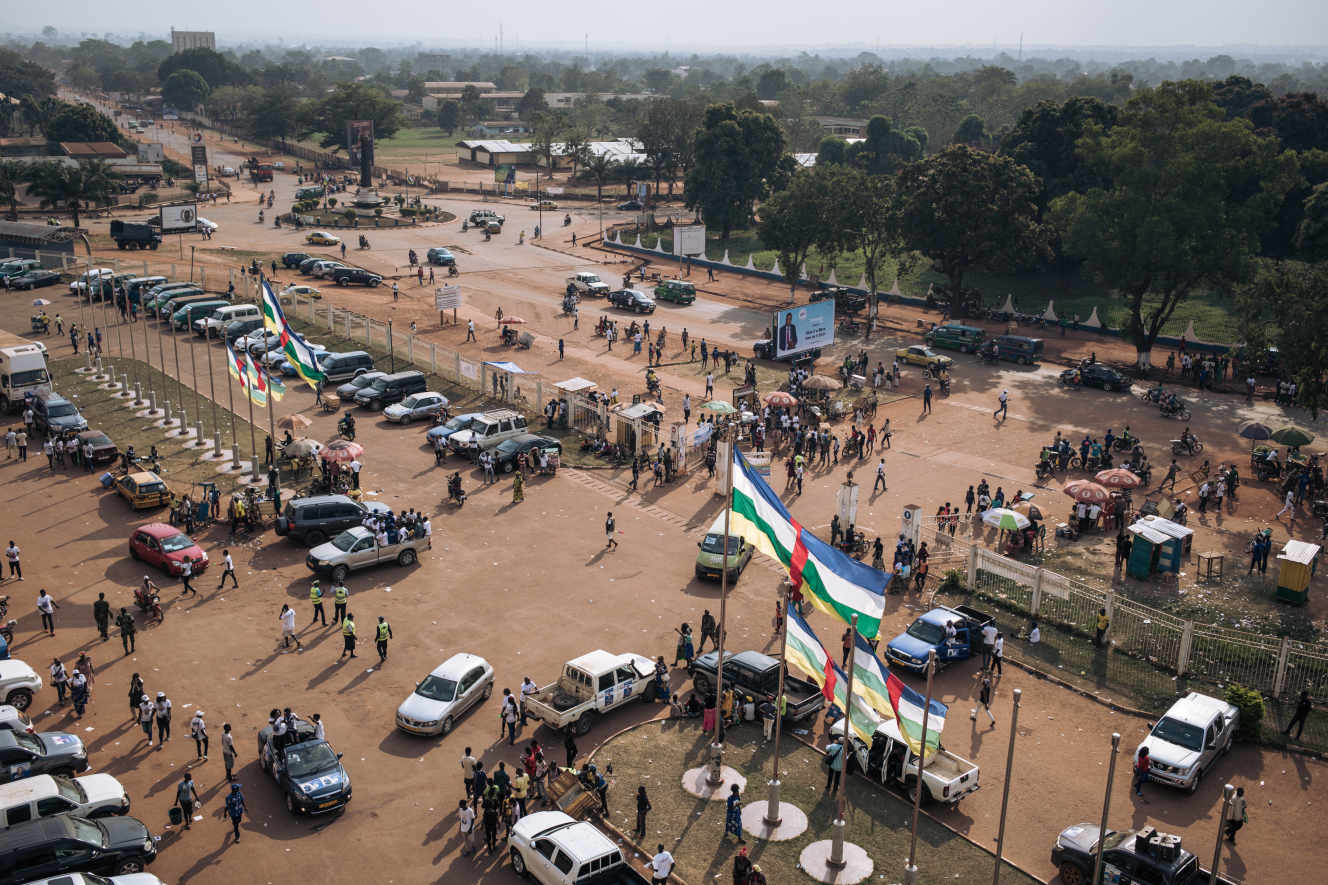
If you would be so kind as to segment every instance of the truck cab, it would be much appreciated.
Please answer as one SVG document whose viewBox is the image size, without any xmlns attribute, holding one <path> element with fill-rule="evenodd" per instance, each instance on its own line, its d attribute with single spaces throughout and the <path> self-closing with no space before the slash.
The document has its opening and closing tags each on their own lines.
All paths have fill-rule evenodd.
<svg viewBox="0 0 1328 885">
<path fill-rule="evenodd" d="M 1211 875 L 1200 868 L 1197 857 L 1183 848 L 1180 837 L 1157 832 L 1151 825 L 1138 830 L 1121 832 L 1108 830 L 1102 842 L 1103 868 L 1102 883 L 1152 885 L 1196 885 L 1213 881 Z M 1082 823 L 1063 830 L 1057 837 L 1051 856 L 1052 863 L 1058 868 L 1060 881 L 1067 884 L 1090 882 L 1095 866 L 1100 830 L 1099 825 Z"/>
<path fill-rule="evenodd" d="M 50 394 L 52 390 L 43 346 L 5 331 L 0 331 L 0 410 L 15 412 L 20 409 L 27 394 L 36 397 Z"/>
<path fill-rule="evenodd" d="M 624 858 L 621 850 L 610 838 L 588 822 L 578 821 L 561 811 L 538 811 L 521 818 L 509 831 L 508 844 L 513 871 L 522 878 L 531 878 L 544 885 L 642 885 L 647 881 Z"/>
<path fill-rule="evenodd" d="M 631 653 L 613 654 L 603 650 L 596 650 L 568 661 L 558 681 L 542 687 L 525 698 L 527 714 L 557 730 L 572 730 L 581 736 L 589 732 L 598 716 L 635 699 L 654 699 L 654 662 L 648 657 Z"/>
<path fill-rule="evenodd" d="M 929 650 L 935 650 L 938 669 L 952 662 L 966 659 L 981 647 L 981 629 L 994 618 L 963 605 L 952 607 L 936 607 L 915 619 L 905 632 L 892 639 L 887 646 L 886 655 L 890 665 L 917 673 L 925 673 Z M 947 639 L 947 624 L 954 624 L 955 634 L 954 639 Z"/>
<path fill-rule="evenodd" d="M 1230 749 L 1239 723 L 1239 709 L 1225 701 L 1195 692 L 1190 693 L 1176 701 L 1151 729 L 1149 734 L 1136 750 L 1136 757 L 1143 747 L 1149 748 L 1150 779 L 1194 793 L 1202 776 L 1218 759 Z"/>
<path fill-rule="evenodd" d="M 855 762 L 868 778 L 885 785 L 903 787 L 911 796 L 918 779 L 918 757 L 903 738 L 896 719 L 889 719 L 882 722 L 873 735 L 870 748 L 856 737 L 852 738 Z M 960 757 L 939 746 L 937 750 L 930 753 L 923 766 L 924 800 L 956 806 L 961 799 L 979 789 L 979 768 L 977 764 Z"/>
</svg>

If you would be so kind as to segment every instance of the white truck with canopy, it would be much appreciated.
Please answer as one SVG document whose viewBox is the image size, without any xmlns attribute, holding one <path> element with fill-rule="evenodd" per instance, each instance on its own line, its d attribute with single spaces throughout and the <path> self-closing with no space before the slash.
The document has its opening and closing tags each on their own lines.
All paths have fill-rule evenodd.
<svg viewBox="0 0 1328 885">
<path fill-rule="evenodd" d="M 904 740 L 895 719 L 887 719 L 876 729 L 870 748 L 855 736 L 852 741 L 856 766 L 869 779 L 885 785 L 902 786 L 911 797 L 917 783 L 918 759 Z M 961 799 L 979 789 L 979 766 L 950 752 L 943 745 L 930 755 L 923 767 L 924 800 L 956 806 Z M 836 733 L 842 733 L 844 719 L 836 724 Z"/>
<path fill-rule="evenodd" d="M 598 716 L 636 699 L 653 700 L 655 696 L 654 664 L 649 657 L 630 653 L 613 654 L 603 650 L 596 650 L 567 661 L 559 679 L 526 696 L 524 702 L 528 716 L 541 721 L 555 730 L 572 730 L 579 735 L 588 734 Z"/>
<path fill-rule="evenodd" d="M 44 346 L 25 339 L 6 331 L 0 330 L 0 410 L 11 412 L 21 410 L 26 393 L 35 396 L 52 393 Z"/>
</svg>

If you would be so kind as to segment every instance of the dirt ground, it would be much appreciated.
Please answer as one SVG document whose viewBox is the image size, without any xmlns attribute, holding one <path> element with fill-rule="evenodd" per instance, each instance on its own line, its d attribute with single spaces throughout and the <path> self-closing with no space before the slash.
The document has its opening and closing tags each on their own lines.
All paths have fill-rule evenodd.
<svg viewBox="0 0 1328 885">
<path fill-rule="evenodd" d="M 367 641 L 355 662 L 337 663 L 340 645 L 331 631 L 302 627 L 308 611 L 305 551 L 272 535 L 232 542 L 219 526 L 199 534 L 215 563 L 226 547 L 236 556 L 241 589 L 216 591 L 216 569 L 199 578 L 200 597 L 179 600 L 170 586 L 165 623 L 139 632 L 141 651 L 126 659 L 116 641 L 98 642 L 90 614 L 98 592 L 126 605 L 143 570 L 125 555 L 130 528 L 161 514 L 133 514 L 83 473 L 49 474 L 42 458 L 1 466 L 8 495 L 0 535 L 21 545 L 27 581 L 4 583 L 18 627 L 14 655 L 37 667 L 88 649 L 98 668 L 90 714 L 76 724 L 46 688 L 33 706 L 42 729 L 71 728 L 88 741 L 94 768 L 124 779 L 139 817 L 162 830 L 174 783 L 195 756 L 184 727 L 193 709 L 205 709 L 214 744 L 212 760 L 194 767 L 206 820 L 187 834 L 167 833 L 154 872 L 171 882 L 256 880 L 279 864 L 334 881 L 350 880 L 350 869 L 389 858 L 412 869 L 387 872 L 386 881 L 513 881 L 505 864 L 479 870 L 460 856 L 452 811 L 460 791 L 456 762 L 468 744 L 490 763 L 516 756 L 498 740 L 496 701 L 479 708 L 446 739 L 415 739 L 394 731 L 391 714 L 419 678 L 456 650 L 476 651 L 495 663 L 500 687 L 553 680 L 563 660 L 593 648 L 668 655 L 677 623 L 718 607 L 718 589 L 693 578 L 696 535 L 720 508 L 712 486 L 701 478 L 628 496 L 619 474 L 569 470 L 529 484 L 525 503 L 512 504 L 509 481 L 482 489 L 473 473 L 465 481 L 474 496 L 462 512 L 441 505 L 444 476 L 424 447 L 422 432 L 364 417 L 365 481 L 375 500 L 434 513 L 434 550 L 412 569 L 384 568 L 351 576 L 351 605 L 363 632 L 382 613 L 397 633 L 388 663 L 380 668 Z M 919 503 L 928 514 L 985 475 L 994 486 L 1032 490 L 1035 453 L 1057 431 L 1098 434 L 1128 422 L 1159 462 L 1162 442 L 1180 429 L 1135 398 L 1058 387 L 1055 369 L 989 368 L 960 359 L 953 394 L 922 415 L 917 373 L 905 371 L 904 398 L 880 410 L 896 431 L 887 459 L 889 490 L 863 499 L 859 523 L 888 538 L 904 504 Z M 998 686 L 995 731 L 973 724 L 965 715 L 976 693 L 970 667 L 939 676 L 936 694 L 952 706 L 945 744 L 982 765 L 982 791 L 941 819 L 978 841 L 994 844 L 1012 687 L 1024 689 L 1006 855 L 1038 876 L 1052 878 L 1048 849 L 1061 828 L 1098 817 L 1111 731 L 1132 751 L 1146 724 L 1012 669 Z M 570 247 L 598 228 L 597 218 L 580 214 L 540 246 L 515 244 L 530 209 L 512 204 L 506 232 L 489 244 L 453 225 L 370 234 L 374 249 L 350 257 L 377 271 L 401 273 L 407 247 L 457 246 L 466 317 L 475 318 L 481 339 L 464 350 L 485 358 L 511 358 L 551 379 L 581 375 L 629 393 L 643 389 L 644 357 L 591 336 L 601 305 L 584 303 L 578 331 L 556 313 L 563 278 L 572 270 L 597 268 L 611 281 L 626 265 L 599 265 L 607 256 Z M 1302 756 L 1240 747 L 1218 765 L 1193 797 L 1150 788 L 1147 804 L 1130 801 L 1124 753 L 1113 792 L 1112 826 L 1150 823 L 1179 834 L 1208 863 L 1222 782 L 1246 786 L 1251 819 L 1225 869 L 1248 881 L 1313 880 L 1324 858 L 1312 805 L 1323 800 L 1328 767 Z M 340 819 L 292 820 L 253 760 L 254 734 L 273 705 L 320 713 L 355 782 L 355 799 Z M 703 374 L 674 351 L 680 330 L 745 352 L 786 289 L 722 275 L 691 308 L 662 304 L 651 326 L 667 325 L 666 402 L 675 417 L 682 390 L 700 396 Z M 297 233 L 256 225 L 256 196 L 241 189 L 232 204 L 208 208 L 222 230 L 197 253 L 212 268 L 235 267 L 234 255 L 276 254 L 301 247 Z M 393 305 L 390 290 L 324 290 L 328 301 L 404 325 L 414 319 L 430 339 L 461 347 L 465 326 L 438 329 L 429 289 L 410 285 Z M 1244 456 L 1233 427 L 1246 417 L 1280 423 L 1286 416 L 1268 403 L 1209 395 L 1195 404 L 1192 425 L 1217 460 Z M 767 648 L 778 574 L 756 562 L 729 596 L 732 643 Z M 1273 525 L 1275 542 L 1288 537 L 1270 489 L 1252 484 L 1243 488 L 1238 512 L 1201 526 L 1196 548 L 1238 547 L 1257 526 Z M 176 702 L 177 737 L 149 751 L 129 723 L 123 692 L 135 670 Z M 245 852 L 233 848 L 222 822 L 219 741 L 223 722 L 234 725 L 253 820 L 246 824 Z M 802 496 L 785 495 L 797 519 L 810 526 L 827 524 L 846 465 L 813 472 Z M 525 317 L 537 338 L 534 350 L 513 355 L 498 346 L 490 317 L 498 306 Z M 308 414 L 315 438 L 332 436 L 334 419 L 314 412 L 311 392 L 292 386 L 281 411 Z M 279 648 L 277 612 L 288 601 L 300 613 L 304 652 Z M 55 638 L 40 636 L 32 600 L 43 585 L 61 605 Z M 0 301 L 0 326 L 26 331 L 30 297 L 11 294 Z M 911 312 L 889 309 L 901 328 L 870 344 L 872 364 L 905 342 Z M 582 749 L 647 712 L 636 709 L 607 717 Z M 893 596 L 885 630 L 900 630 L 917 612 Z M 604 552 L 602 523 L 609 509 L 618 517 L 620 549 Z M 1037 502 L 1068 509 L 1057 482 L 1036 490 Z M 840 628 L 818 614 L 812 625 L 831 648 Z M 996 394 L 1010 390 L 1010 417 L 993 421 Z M 48 294 L 68 320 L 79 308 L 54 288 Z M 1307 614 L 1323 619 L 1318 580 Z M 67 342 L 49 340 L 54 359 L 71 356 Z M 295 178 L 278 175 L 278 198 L 289 196 Z M 471 201 L 442 199 L 446 209 L 469 212 Z M 151 255 L 154 267 L 179 259 L 163 252 Z M 860 482 L 874 461 L 858 465 Z M 545 745 L 559 738 L 538 729 Z"/>
</svg>

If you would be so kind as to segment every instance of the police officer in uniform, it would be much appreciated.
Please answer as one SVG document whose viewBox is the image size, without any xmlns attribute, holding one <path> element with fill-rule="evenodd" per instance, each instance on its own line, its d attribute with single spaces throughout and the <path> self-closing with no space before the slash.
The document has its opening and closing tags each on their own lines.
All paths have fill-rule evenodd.
<svg viewBox="0 0 1328 885">
<path fill-rule="evenodd" d="M 325 627 L 327 624 L 323 602 L 324 594 L 317 579 L 312 582 L 310 590 L 310 599 L 313 605 L 313 618 L 310 625 L 321 622 Z"/>
<path fill-rule="evenodd" d="M 334 619 L 339 623 L 345 620 L 348 596 L 348 589 L 344 586 L 344 582 L 338 582 L 333 589 L 334 599 Z"/>
<path fill-rule="evenodd" d="M 388 651 L 388 640 L 394 637 L 389 623 L 380 614 L 376 628 L 376 646 L 380 659 L 380 663 L 385 662 Z"/>
<path fill-rule="evenodd" d="M 339 660 L 343 659 L 348 655 L 352 658 L 358 657 L 355 653 L 356 635 L 356 628 L 353 619 L 353 614 L 348 613 L 345 617 L 341 624 L 341 628 L 344 642 L 344 648 Z"/>
</svg>

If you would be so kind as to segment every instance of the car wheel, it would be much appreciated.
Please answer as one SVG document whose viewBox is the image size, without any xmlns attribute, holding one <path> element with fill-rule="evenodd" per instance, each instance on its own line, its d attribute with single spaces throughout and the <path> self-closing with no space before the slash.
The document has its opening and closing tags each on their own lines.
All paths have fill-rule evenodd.
<svg viewBox="0 0 1328 885">
<path fill-rule="evenodd" d="M 519 876 L 525 878 L 529 875 L 523 858 L 519 851 L 515 848 L 511 848 L 510 853 L 513 871 Z"/>
<path fill-rule="evenodd" d="M 1022 356 L 1017 358 L 1016 362 L 1020 365 L 1027 365 L 1027 359 Z"/>
<path fill-rule="evenodd" d="M 408 549 L 403 551 L 397 556 L 397 561 L 400 566 L 407 567 L 415 564 L 417 557 L 416 552 L 412 549 Z"/>
<path fill-rule="evenodd" d="M 705 696 L 712 692 L 714 687 L 712 682 L 708 675 L 700 674 L 696 674 L 693 678 L 693 685 L 694 691 L 700 695 Z"/>
<path fill-rule="evenodd" d="M 121 860 L 116 867 L 116 875 L 126 875 L 142 873 L 145 869 L 145 863 L 141 857 L 132 857 Z"/>
<path fill-rule="evenodd" d="M 344 277 L 339 278 L 335 281 L 337 285 L 344 286 L 348 286 L 349 282 L 348 278 Z"/>
<path fill-rule="evenodd" d="M 285 804 L 288 811 L 293 814 L 296 813 L 296 808 L 292 797 L 288 792 L 285 797 Z"/>
<path fill-rule="evenodd" d="M 589 710 L 580 716 L 575 724 L 575 731 L 578 736 L 586 736 L 593 727 L 594 719 L 594 713 Z"/>
<path fill-rule="evenodd" d="M 131 543 L 129 548 L 129 552 L 132 560 L 139 561 L 141 557 Z"/>
<path fill-rule="evenodd" d="M 444 736 L 448 735 L 452 730 L 454 726 L 454 722 L 453 717 L 449 716 L 442 721 L 440 734 Z"/>
<path fill-rule="evenodd" d="M 317 546 L 326 542 L 327 538 L 326 534 L 319 530 L 314 530 L 307 532 L 304 536 L 304 541 L 307 546 L 312 547 Z"/>
<path fill-rule="evenodd" d="M 491 696 L 493 689 L 493 683 L 489 681 L 485 686 L 482 693 L 482 699 L 487 700 Z"/>
<path fill-rule="evenodd" d="M 1080 867 L 1069 862 L 1065 862 L 1060 865 L 1058 872 L 1062 885 L 1085 885 L 1089 877 L 1084 872 Z"/>
<path fill-rule="evenodd" d="M 514 463 L 510 460 L 503 463 L 502 470 L 505 474 L 512 473 L 514 469 Z"/>
<path fill-rule="evenodd" d="M 338 566 L 333 569 L 331 576 L 333 581 L 338 584 L 343 583 L 348 575 L 349 569 L 345 566 Z"/>
<path fill-rule="evenodd" d="M 25 689 L 21 689 L 11 692 L 6 698 L 6 704 L 10 705 L 21 712 L 27 710 L 31 704 L 32 698 L 31 692 Z"/>
</svg>

